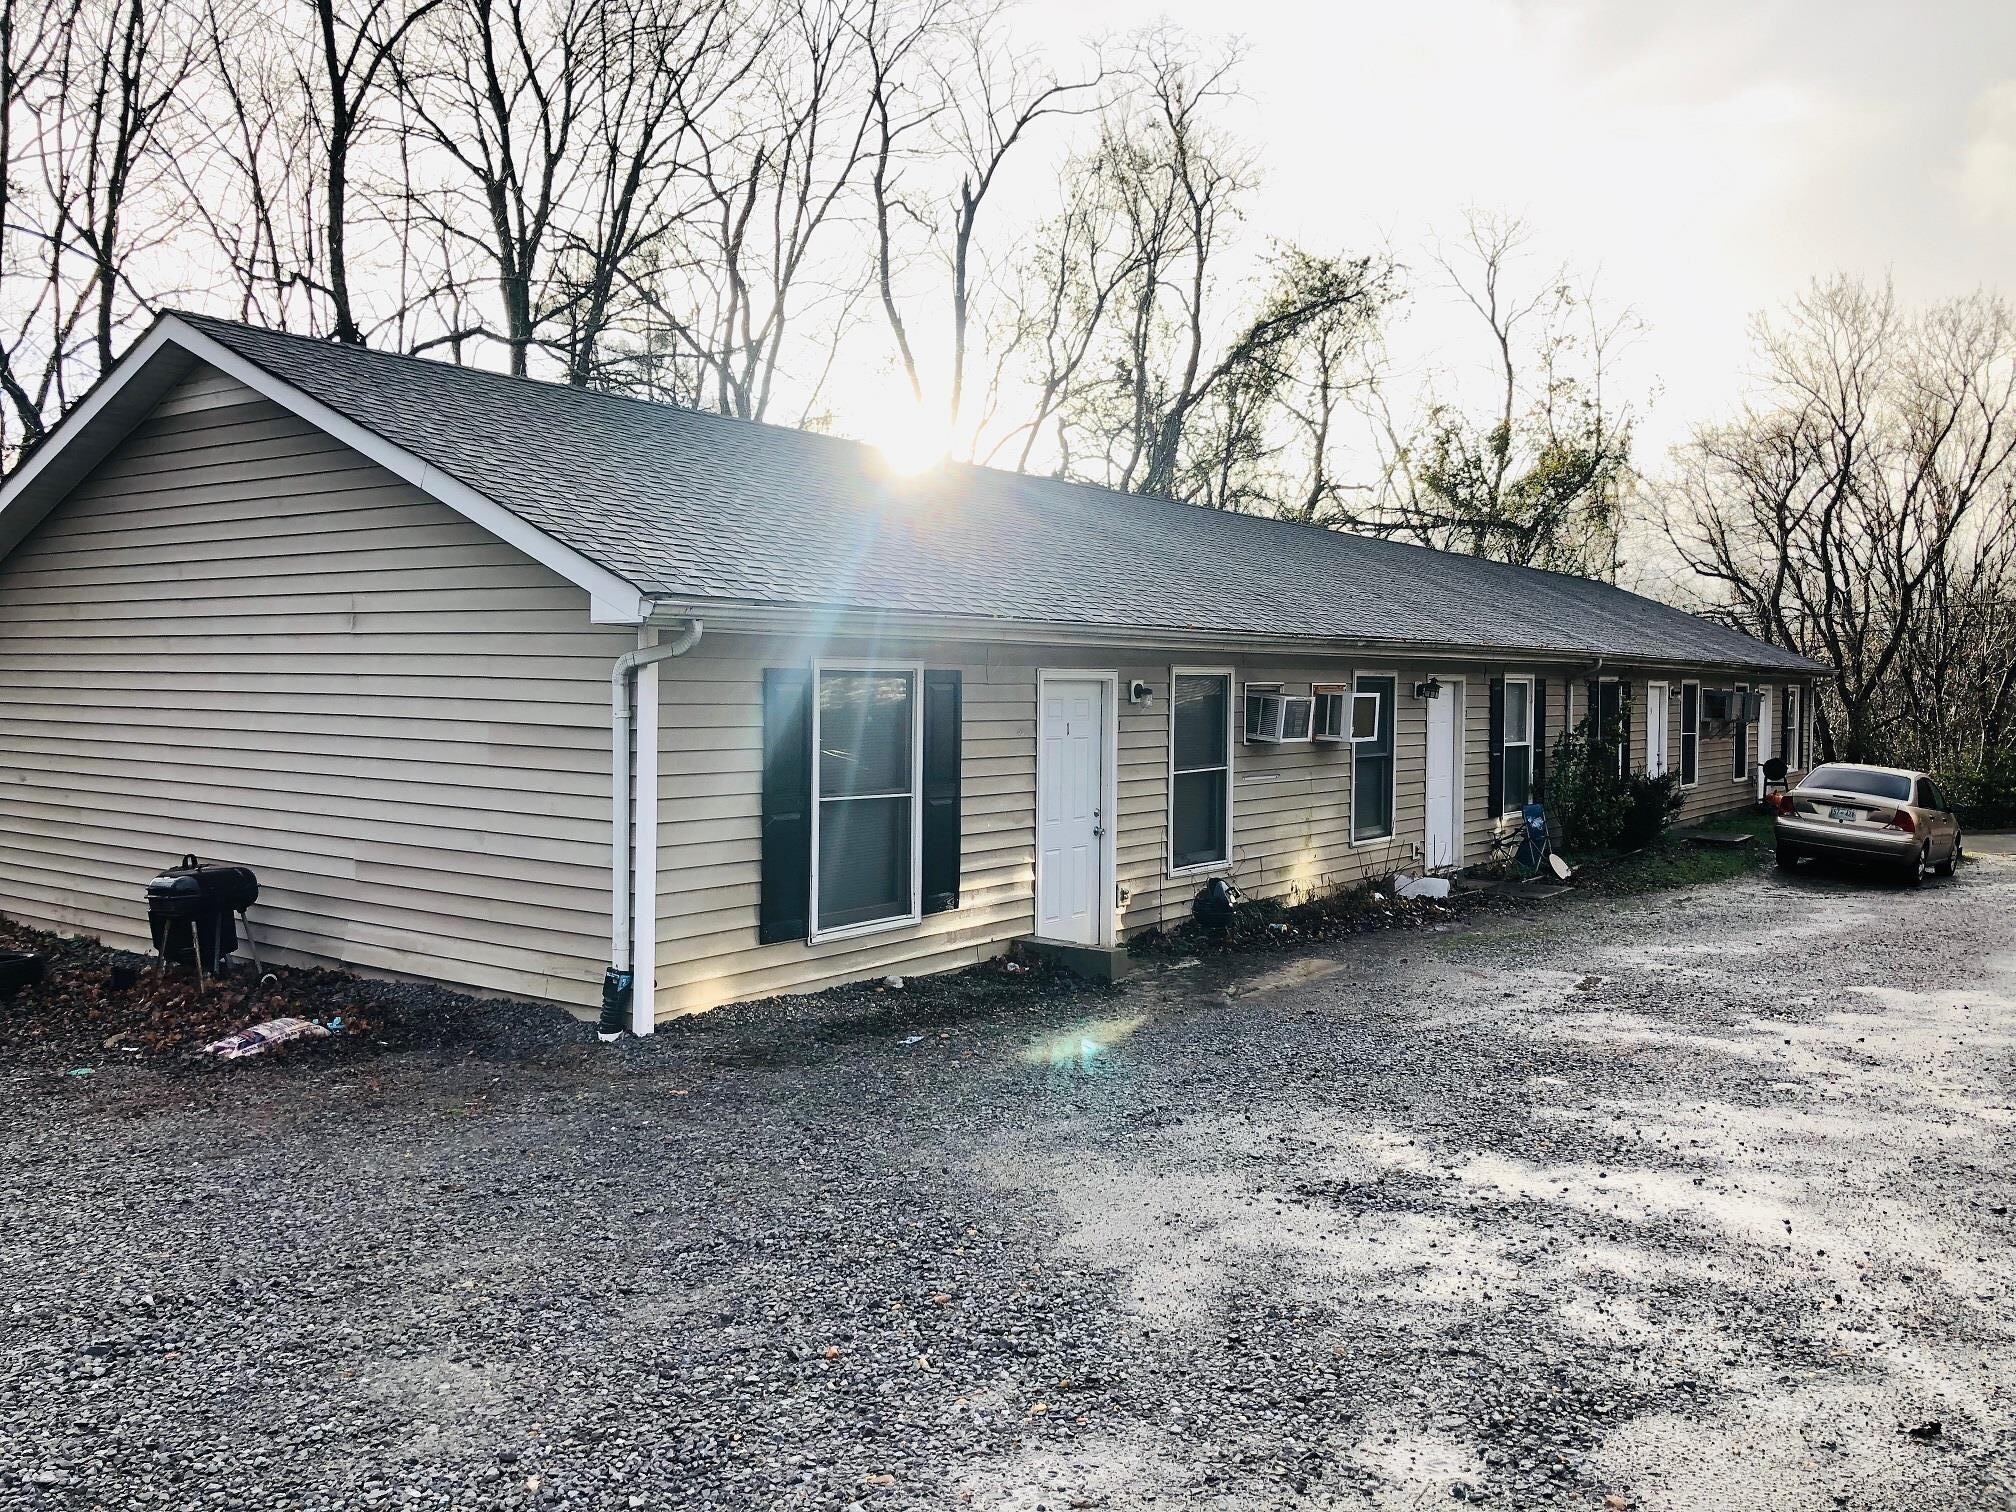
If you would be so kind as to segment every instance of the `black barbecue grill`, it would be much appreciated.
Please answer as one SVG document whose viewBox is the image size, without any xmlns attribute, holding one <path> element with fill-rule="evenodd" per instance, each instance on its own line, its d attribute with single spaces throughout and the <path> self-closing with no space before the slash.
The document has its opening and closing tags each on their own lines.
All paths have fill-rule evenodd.
<svg viewBox="0 0 2016 1512">
<path fill-rule="evenodd" d="M 259 889 L 255 873 L 249 867 L 201 861 L 189 854 L 178 864 L 148 882 L 146 889 L 150 934 L 155 948 L 165 961 L 185 968 L 196 963 L 203 972 L 216 973 L 219 962 L 233 954 L 239 945 L 235 922 L 256 901 Z"/>
</svg>

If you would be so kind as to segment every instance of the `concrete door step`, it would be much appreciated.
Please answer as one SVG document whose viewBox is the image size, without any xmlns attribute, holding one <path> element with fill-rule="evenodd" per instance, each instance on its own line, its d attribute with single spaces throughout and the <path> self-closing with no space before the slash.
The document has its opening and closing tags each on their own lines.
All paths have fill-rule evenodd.
<svg viewBox="0 0 2016 1512">
<path fill-rule="evenodd" d="M 1096 982 L 1116 982 L 1128 976 L 1133 967 L 1125 946 L 1101 947 L 1047 940 L 1029 935 L 1016 940 L 1015 945 L 1056 962 L 1077 975 Z"/>
</svg>

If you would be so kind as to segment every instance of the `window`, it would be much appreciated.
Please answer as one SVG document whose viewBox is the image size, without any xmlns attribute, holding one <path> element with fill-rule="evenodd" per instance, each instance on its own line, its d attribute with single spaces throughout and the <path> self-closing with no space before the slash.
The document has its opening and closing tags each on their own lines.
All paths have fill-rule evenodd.
<svg viewBox="0 0 2016 1512">
<path fill-rule="evenodd" d="M 1825 765 L 1812 772 L 1800 785 L 1801 790 L 1818 790 L 1866 795 L 1900 803 L 1910 802 L 1912 794 L 1912 779 L 1901 774 L 1873 770 L 1850 765 Z"/>
<path fill-rule="evenodd" d="M 1615 679 L 1603 679 L 1598 683 L 1596 711 L 1597 715 L 1595 740 L 1609 748 L 1611 758 L 1620 776 L 1628 776 L 1630 742 L 1625 685 Z"/>
<path fill-rule="evenodd" d="M 1748 721 L 1748 685 L 1739 683 L 1735 687 L 1731 696 L 1731 716 L 1734 727 L 1732 744 L 1733 780 L 1737 782 L 1748 782 L 1751 778 L 1751 766 L 1749 748 L 1750 727 Z"/>
<path fill-rule="evenodd" d="M 1354 752 L 1352 792 L 1352 840 L 1359 841 L 1382 838 L 1393 834 L 1394 780 L 1394 720 L 1397 685 L 1395 676 L 1360 676 L 1356 679 L 1353 714 Z M 1361 714 L 1374 726 L 1370 733 L 1359 737 Z"/>
<path fill-rule="evenodd" d="M 1680 773 L 1682 787 L 1692 787 L 1698 784 L 1699 735 L 1701 710 L 1699 683 L 1689 681 L 1682 684 L 1680 747 Z"/>
<path fill-rule="evenodd" d="M 1381 714 L 1381 696 L 1375 691 L 1357 691 L 1353 694 L 1351 738 L 1354 744 L 1378 740 L 1384 723 Z"/>
<path fill-rule="evenodd" d="M 1171 718 L 1170 871 L 1175 872 L 1223 864 L 1229 859 L 1231 774 L 1230 725 L 1231 676 L 1225 673 L 1178 673 L 1172 677 Z"/>
<path fill-rule="evenodd" d="M 1533 714 L 1534 680 L 1530 677 L 1507 677 L 1504 683 L 1504 703 L 1502 769 L 1502 813 L 1520 812 L 1532 798 L 1533 751 L 1534 737 Z"/>
<path fill-rule="evenodd" d="M 1803 727 L 1800 717 L 1799 687 L 1787 686 L 1784 691 L 1782 710 L 1781 753 L 1789 772 L 1801 769 Z"/>
<path fill-rule="evenodd" d="M 815 801 L 813 938 L 915 920 L 921 916 L 917 886 L 920 806 L 916 778 L 920 767 L 917 669 L 820 668 L 814 705 L 813 780 Z"/>
</svg>

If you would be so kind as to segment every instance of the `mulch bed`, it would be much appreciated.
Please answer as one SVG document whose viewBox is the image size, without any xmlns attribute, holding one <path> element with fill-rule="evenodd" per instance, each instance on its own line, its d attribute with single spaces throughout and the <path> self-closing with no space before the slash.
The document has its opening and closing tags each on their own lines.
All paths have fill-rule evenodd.
<svg viewBox="0 0 2016 1512">
<path fill-rule="evenodd" d="M 0 949 L 39 952 L 47 961 L 45 979 L 0 999 L 0 1043 L 10 1055 L 61 1056 L 102 1064 L 113 1059 L 212 1063 L 202 1048 L 253 1024 L 287 1015 L 334 1027 L 332 1037 L 297 1040 L 265 1050 L 260 1058 L 369 1052 L 427 1044 L 481 1043 L 495 1032 L 482 1026 L 497 1015 L 551 1021 L 555 1031 L 580 1030 L 577 1022 L 555 1010 L 514 1002 L 487 1002 L 420 984 L 364 979 L 340 971 L 274 966 L 262 972 L 249 959 L 235 958 L 222 975 L 196 976 L 152 957 L 113 949 L 81 936 L 58 937 L 0 917 Z"/>
<path fill-rule="evenodd" d="M 402 1049 L 517 1059 L 592 1042 L 593 1028 L 557 1006 L 506 999 L 483 999 L 428 984 L 359 977 L 341 971 L 275 966 L 261 973 L 248 959 L 233 959 L 224 975 L 197 978 L 156 958 L 113 949 L 81 936 L 60 937 L 0 917 L 0 950 L 35 951 L 48 960 L 45 979 L 0 999 L 0 1056 L 93 1069 L 116 1061 L 194 1067 L 236 1064 L 203 1053 L 204 1047 L 252 1025 L 290 1015 L 331 1026 L 332 1036 L 297 1039 L 262 1050 L 257 1060 L 327 1061 L 333 1065 Z M 771 1016 L 828 1023 L 866 1012 L 880 1029 L 919 1027 L 1002 1011 L 1033 995 L 1085 990 L 1085 985 L 1041 956 L 1013 951 L 958 972 L 864 982 L 805 997 L 734 1005 L 708 1016 L 726 1026 L 738 1018 Z"/>
<path fill-rule="evenodd" d="M 1193 921 L 1143 934 L 1130 942 L 1129 954 L 1146 959 L 1235 954 L 1302 948 L 1368 932 L 1396 929 L 1420 929 L 1452 924 L 1467 912 L 1486 903 L 1484 897 L 1455 892 L 1446 900 L 1395 897 L 1385 888 L 1357 887 L 1334 890 L 1293 904 L 1274 899 L 1242 901 L 1224 928 L 1211 928 Z"/>
</svg>

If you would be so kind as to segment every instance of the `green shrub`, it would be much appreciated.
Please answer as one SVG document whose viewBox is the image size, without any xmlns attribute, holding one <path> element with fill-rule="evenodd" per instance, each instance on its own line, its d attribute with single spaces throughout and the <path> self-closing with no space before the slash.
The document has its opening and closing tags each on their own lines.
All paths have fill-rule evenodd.
<svg viewBox="0 0 2016 1512">
<path fill-rule="evenodd" d="M 1668 772 L 1657 777 L 1635 772 L 1625 786 L 1626 809 L 1616 842 L 1619 847 L 1629 850 L 1642 849 L 1655 843 L 1671 819 L 1680 809 L 1683 799 L 1677 774 Z"/>
<path fill-rule="evenodd" d="M 1599 737 L 1592 714 L 1558 737 L 1550 756 L 1545 781 L 1545 802 L 1555 845 L 1570 849 L 1612 849 L 1626 817 L 1627 801 L 1621 780 L 1617 774 L 1615 745 Z"/>
<path fill-rule="evenodd" d="M 1545 784 L 1545 802 L 1555 844 L 1563 849 L 1590 851 L 1642 848 L 1654 843 L 1682 802 L 1677 775 L 1620 774 L 1618 752 L 1623 730 L 1614 726 L 1598 732 L 1591 714 L 1562 736 L 1553 747 Z"/>
<path fill-rule="evenodd" d="M 1964 825 L 1976 828 L 2016 828 L 2016 751 L 1990 752 L 1979 765 L 1971 769 L 1940 774 L 1940 783 L 1948 802 Z"/>
</svg>

